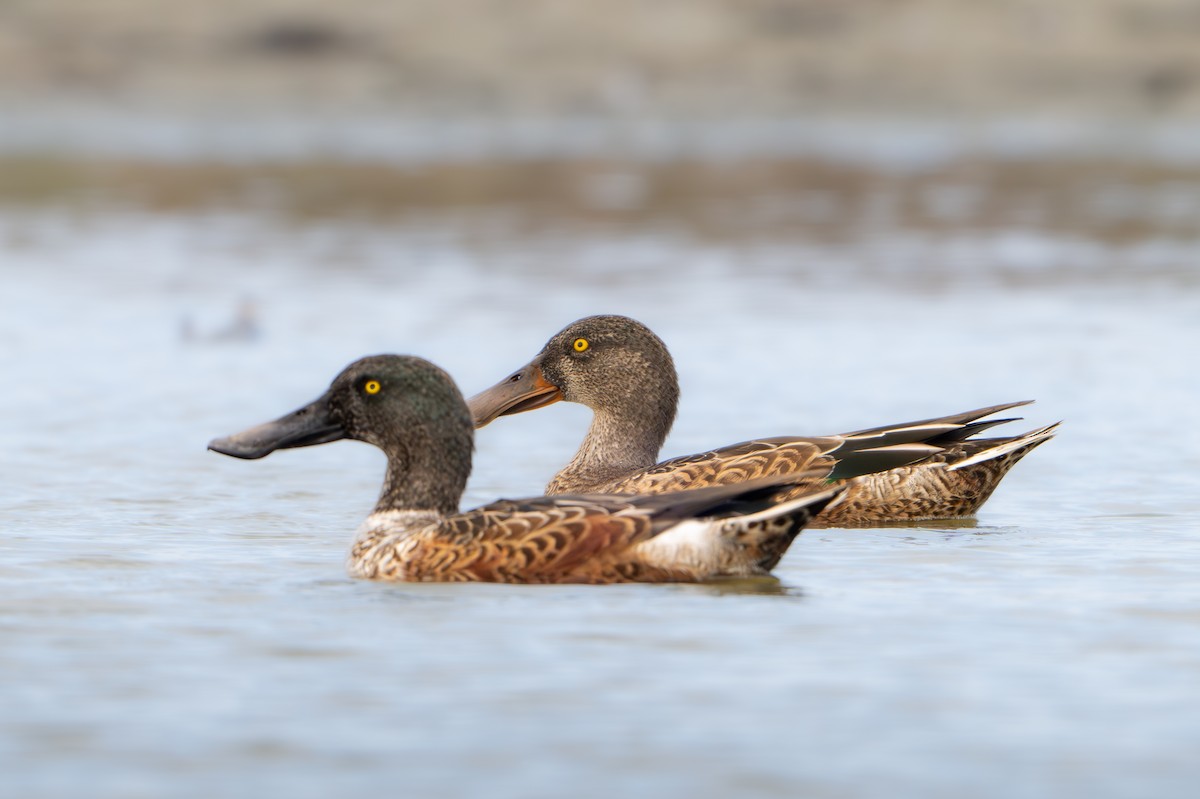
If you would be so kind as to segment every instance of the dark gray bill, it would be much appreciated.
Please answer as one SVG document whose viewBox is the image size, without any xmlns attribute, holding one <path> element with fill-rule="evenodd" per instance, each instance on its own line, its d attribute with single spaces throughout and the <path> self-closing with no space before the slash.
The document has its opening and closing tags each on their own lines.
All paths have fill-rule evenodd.
<svg viewBox="0 0 1200 799">
<path fill-rule="evenodd" d="M 276 450 L 317 445 L 343 439 L 346 435 L 343 426 L 331 417 L 327 394 L 312 403 L 274 421 L 259 425 L 229 436 L 212 440 L 208 445 L 208 449 L 230 456 L 245 459 L 259 459 Z"/>
</svg>

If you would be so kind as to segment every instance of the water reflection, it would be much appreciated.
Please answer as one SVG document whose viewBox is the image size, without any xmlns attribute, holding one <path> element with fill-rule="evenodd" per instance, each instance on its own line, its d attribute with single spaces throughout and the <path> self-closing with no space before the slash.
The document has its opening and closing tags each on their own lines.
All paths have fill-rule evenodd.
<svg viewBox="0 0 1200 799">
<path fill-rule="evenodd" d="M 978 518 L 972 517 L 971 518 L 941 519 L 914 521 L 885 521 L 872 525 L 879 528 L 915 528 L 933 531 L 941 529 L 972 529 L 978 527 L 979 523 Z"/>
<path fill-rule="evenodd" d="M 755 595 L 786 596 L 799 599 L 804 597 L 804 590 L 798 587 L 786 585 L 775 576 L 765 577 L 712 580 L 699 584 L 694 587 L 714 596 L 739 595 Z"/>
</svg>

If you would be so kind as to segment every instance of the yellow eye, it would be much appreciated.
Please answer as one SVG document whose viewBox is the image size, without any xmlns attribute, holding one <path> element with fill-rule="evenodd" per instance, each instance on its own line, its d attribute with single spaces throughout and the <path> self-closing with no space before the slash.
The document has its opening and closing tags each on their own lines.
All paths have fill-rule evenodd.
<svg viewBox="0 0 1200 799">
<path fill-rule="evenodd" d="M 585 352 L 589 347 L 589 343 L 587 339 L 583 338 L 578 338 L 573 343 L 573 349 L 577 352 Z"/>
<path fill-rule="evenodd" d="M 367 394 L 372 395 L 378 394 L 381 389 L 381 383 L 377 380 L 368 380 L 364 385 L 364 390 Z"/>
</svg>

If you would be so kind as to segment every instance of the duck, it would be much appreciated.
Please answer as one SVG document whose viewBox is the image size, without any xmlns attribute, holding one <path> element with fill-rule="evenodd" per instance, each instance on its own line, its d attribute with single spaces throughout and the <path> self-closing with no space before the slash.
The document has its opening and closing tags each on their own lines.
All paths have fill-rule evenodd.
<svg viewBox="0 0 1200 799">
<path fill-rule="evenodd" d="M 459 506 L 472 466 L 474 420 L 465 400 L 448 374 L 430 362 L 414 356 L 380 355 L 359 359 L 345 368 L 318 399 L 280 418 L 210 442 L 209 450 L 239 459 L 259 459 L 277 450 L 314 446 L 345 439 L 367 442 L 381 449 L 388 461 L 379 501 L 357 531 L 347 564 L 353 577 L 385 581 L 548 583 L 694 582 L 767 576 L 811 518 L 840 497 L 844 487 L 823 484 L 829 470 L 821 467 L 745 483 L 641 496 L 594 493 L 498 501 L 460 513 Z M 801 480 L 820 487 L 783 499 L 776 496 L 781 490 L 792 492 Z"/>
<path fill-rule="evenodd" d="M 1033 401 L 1011 402 L 951 415 L 833 435 L 768 437 L 720 447 L 705 452 L 659 461 L 660 451 L 675 419 L 680 392 L 676 367 L 665 343 L 642 322 L 620 315 L 596 315 L 577 320 L 555 334 L 529 363 L 468 401 L 478 429 L 500 417 L 536 410 L 560 401 L 580 403 L 594 411 L 591 424 L 574 458 L 553 476 L 545 490 L 546 495 L 592 492 L 647 494 L 737 483 L 772 476 L 796 475 L 819 466 L 830 471 L 826 480 L 845 485 L 847 493 L 836 503 L 831 503 L 810 522 L 810 527 L 860 527 L 891 523 L 967 518 L 975 514 L 1018 460 L 1055 435 L 1058 423 L 1010 437 L 971 438 L 989 428 L 1016 420 L 984 418 Z M 786 500 L 818 485 L 799 478 L 796 486 L 778 496 Z M 861 461 L 875 457 L 874 468 L 862 468 Z"/>
</svg>

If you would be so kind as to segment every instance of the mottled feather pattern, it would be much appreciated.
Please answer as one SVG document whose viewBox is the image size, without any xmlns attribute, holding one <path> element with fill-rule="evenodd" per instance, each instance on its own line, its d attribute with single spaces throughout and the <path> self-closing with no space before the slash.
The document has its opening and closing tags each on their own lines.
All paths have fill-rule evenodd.
<svg viewBox="0 0 1200 799">
<path fill-rule="evenodd" d="M 814 528 L 875 526 L 881 523 L 963 518 L 973 515 L 991 495 L 1009 470 L 1028 453 L 1054 435 L 1056 424 L 1011 438 L 969 440 L 949 447 L 944 451 L 917 464 L 859 477 L 849 481 L 842 501 L 817 516 L 809 525 Z M 968 457 L 984 457 L 990 451 L 1015 445 L 1014 449 L 956 470 L 951 468 Z"/>
<path fill-rule="evenodd" d="M 861 431 L 843 436 L 759 439 L 694 455 L 674 458 L 596 486 L 578 482 L 564 470 L 548 485 L 547 494 L 575 491 L 599 491 L 619 493 L 659 493 L 715 485 L 731 485 L 757 478 L 794 474 L 807 469 L 824 468 L 826 476 L 834 469 L 870 455 L 877 444 L 886 447 L 914 446 L 924 437 L 930 442 L 916 462 L 857 477 L 831 481 L 813 476 L 780 494 L 781 499 L 794 498 L 831 483 L 847 487 L 843 499 L 813 519 L 811 527 L 862 527 L 884 523 L 967 517 L 976 513 L 1011 468 L 1028 452 L 1054 435 L 1057 424 L 1012 437 L 962 440 L 965 436 L 992 426 L 994 422 L 970 423 L 981 413 L 1003 410 L 1020 403 L 1011 403 L 949 417 Z M 975 461 L 959 469 L 954 465 L 968 459 Z"/>
<path fill-rule="evenodd" d="M 593 421 L 572 460 L 549 481 L 547 494 L 605 491 L 655 493 L 721 485 L 824 465 L 826 481 L 850 486 L 849 497 L 824 522 L 841 526 L 973 514 L 1019 457 L 1052 435 L 1052 428 L 1017 437 L 982 441 L 966 458 L 957 458 L 958 446 L 974 435 L 1013 419 L 978 420 L 1031 402 L 1017 401 L 928 419 L 865 429 L 838 436 L 760 439 L 735 446 L 656 463 L 675 416 L 679 393 L 678 375 L 665 343 L 642 323 L 624 316 L 600 315 L 579 319 L 553 336 L 533 359 L 513 376 L 476 395 L 471 402 L 473 417 L 481 427 L 497 417 L 545 406 L 548 391 L 555 392 L 553 400 L 582 403 L 593 411 Z M 822 485 L 819 478 L 790 493 Z M 850 483 L 845 482 L 874 472 L 877 476 Z M 947 457 L 955 457 L 961 465 L 947 464 Z"/>
<path fill-rule="evenodd" d="M 762 529 L 758 531 L 757 540 L 763 542 L 757 545 L 755 560 L 758 566 L 764 571 L 769 571 L 775 568 L 786 552 L 792 540 L 811 522 L 812 516 L 808 515 L 801 520 L 778 517 L 757 523 Z"/>
<path fill-rule="evenodd" d="M 548 486 L 547 493 L 552 494 L 583 490 L 611 493 L 661 493 L 705 486 L 731 485 L 761 478 L 796 475 L 814 468 L 832 469 L 835 461 L 827 454 L 841 442 L 835 439 L 821 440 L 800 440 L 784 438 L 754 440 L 694 455 L 670 459 L 643 471 L 597 486 L 563 485 L 558 479 Z M 807 480 L 795 495 L 825 484 L 818 476 Z"/>
<path fill-rule="evenodd" d="M 323 444 L 344 439 L 364 441 L 379 447 L 388 458 L 384 487 L 371 515 L 363 522 L 352 545 L 348 567 L 351 575 L 369 579 L 402 581 L 480 581 L 534 583 L 607 583 L 629 581 L 701 581 L 720 576 L 763 576 L 812 515 L 836 499 L 842 489 L 826 488 L 782 504 L 776 500 L 780 489 L 829 474 L 827 468 L 777 478 L 650 495 L 576 495 L 500 501 L 463 513 L 457 509 L 471 466 L 473 418 L 451 377 L 432 364 L 414 356 L 382 355 L 359 359 L 342 370 L 321 397 L 288 415 L 209 442 L 210 450 L 252 461 L 277 450 Z M 769 462 L 749 460 L 755 470 L 770 473 Z M 748 453 L 763 449 L 758 444 L 742 447 Z"/>
<path fill-rule="evenodd" d="M 661 525 L 655 525 L 654 512 L 617 497 L 563 498 L 523 501 L 499 501 L 475 510 L 394 532 L 398 527 L 388 513 L 374 514 L 363 527 L 351 553 L 350 569 L 353 575 L 372 579 L 422 581 L 472 581 L 536 583 L 606 583 L 626 581 L 691 581 L 697 577 L 687 570 L 641 561 L 631 549 L 635 544 L 653 537 Z"/>
<path fill-rule="evenodd" d="M 351 553 L 349 569 L 354 576 L 380 580 L 538 583 L 689 582 L 723 576 L 760 576 L 771 570 L 814 514 L 840 492 L 836 488 L 798 497 L 791 508 L 773 501 L 779 487 L 771 480 L 754 484 L 649 496 L 572 496 L 500 501 L 452 517 L 399 511 L 376 511 L 362 526 Z M 706 511 L 714 516 L 695 516 Z"/>
<path fill-rule="evenodd" d="M 884 523 L 967 517 L 976 513 L 1011 468 L 1032 449 L 1052 437 L 1056 424 L 1015 437 L 955 440 L 957 426 L 948 426 L 949 432 L 941 437 L 947 444 L 913 464 L 833 483 L 847 486 L 846 496 L 835 506 L 818 515 L 809 526 L 816 528 L 868 526 Z M 758 439 L 704 453 L 667 460 L 643 471 L 596 486 L 565 484 L 562 474 L 546 489 L 550 494 L 583 490 L 619 493 L 660 493 L 714 485 L 732 485 L 752 479 L 796 474 L 810 468 L 832 469 L 844 443 L 858 444 L 887 430 L 881 428 L 844 437 Z M 824 478 L 810 477 L 779 495 L 781 499 L 795 498 L 827 484 Z M 959 469 L 948 468 L 968 458 L 988 458 L 989 451 L 1013 450 Z"/>
</svg>

